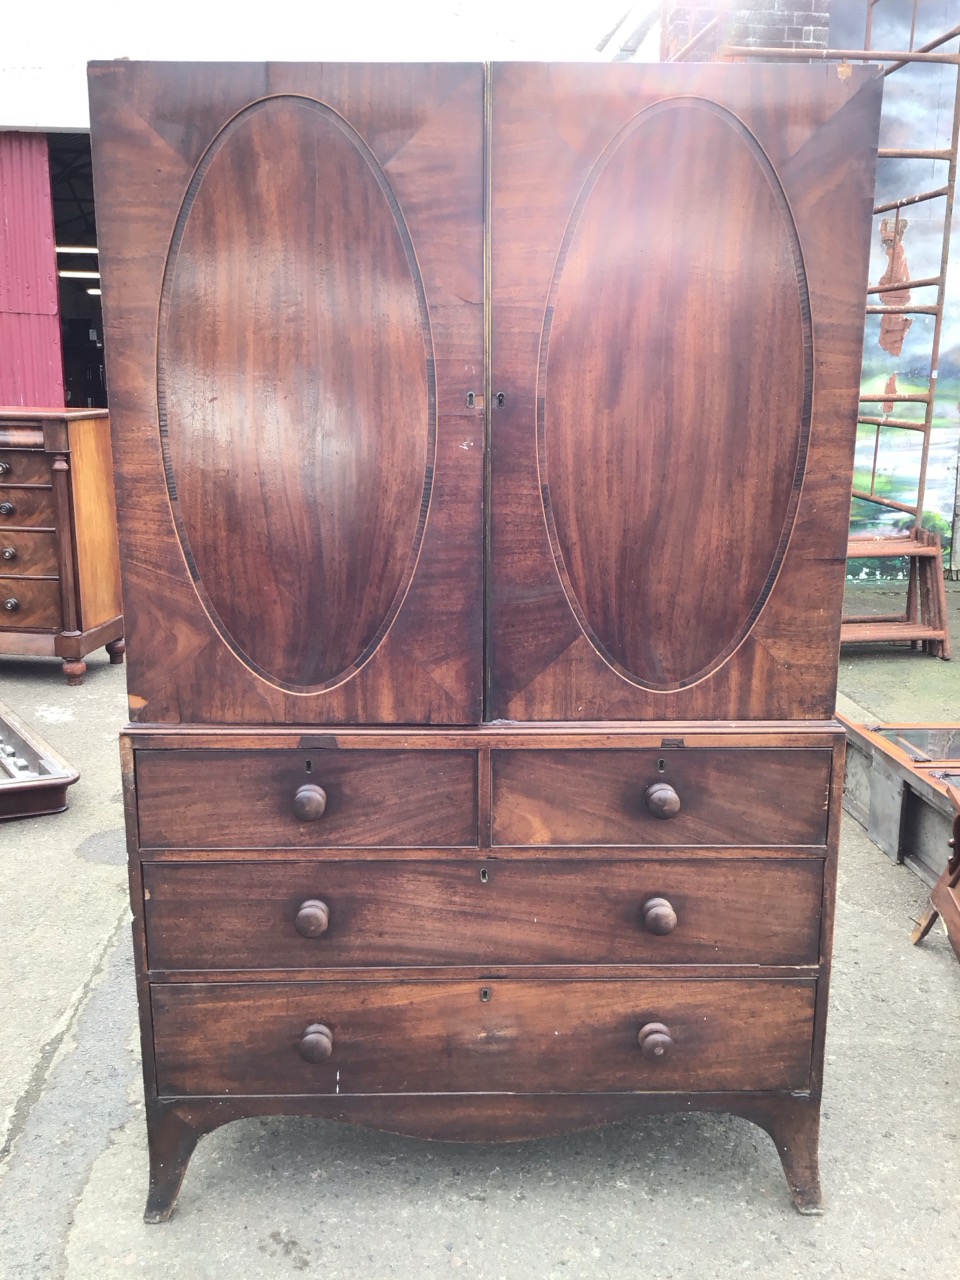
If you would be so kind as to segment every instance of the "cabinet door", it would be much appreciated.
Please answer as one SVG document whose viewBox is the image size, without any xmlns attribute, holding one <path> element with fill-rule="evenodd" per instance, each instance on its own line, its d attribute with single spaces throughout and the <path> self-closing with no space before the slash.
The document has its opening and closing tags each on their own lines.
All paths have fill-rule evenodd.
<svg viewBox="0 0 960 1280">
<path fill-rule="evenodd" d="M 821 718 L 833 713 L 881 82 L 870 69 L 828 66 L 544 66 L 511 64 L 493 70 L 492 156 L 493 404 L 489 714 L 510 719 Z"/>
<path fill-rule="evenodd" d="M 479 720 L 482 683 L 482 409 L 483 371 L 483 75 L 481 66 L 120 64 L 93 65 L 91 96 L 110 399 L 115 436 L 132 718 L 156 722 L 470 723 Z"/>
</svg>

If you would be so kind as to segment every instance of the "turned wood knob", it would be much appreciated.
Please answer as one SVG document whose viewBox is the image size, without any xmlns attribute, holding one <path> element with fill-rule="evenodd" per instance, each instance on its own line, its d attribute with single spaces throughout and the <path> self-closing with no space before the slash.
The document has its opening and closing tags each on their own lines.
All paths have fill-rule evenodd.
<svg viewBox="0 0 960 1280">
<path fill-rule="evenodd" d="M 647 900 L 642 907 L 643 923 L 646 930 L 653 934 L 661 936 L 669 934 L 676 928 L 678 921 L 676 913 L 668 900 L 660 896 Z"/>
<path fill-rule="evenodd" d="M 316 899 L 311 899 L 303 902 L 299 907 L 295 921 L 295 925 L 297 932 L 306 938 L 317 938 L 327 930 L 329 923 L 329 909 L 323 901 Z"/>
<path fill-rule="evenodd" d="M 663 1023 L 650 1023 L 643 1025 L 638 1034 L 638 1042 L 643 1056 L 647 1061 L 656 1062 L 663 1061 L 669 1057 L 674 1047 L 674 1043 L 669 1030 Z"/>
<path fill-rule="evenodd" d="M 12 613 L 18 611 L 20 607 L 19 601 L 14 597 L 9 597 L 4 600 L 3 607 L 6 612 Z"/>
<path fill-rule="evenodd" d="M 320 786 L 313 784 L 303 784 L 298 788 L 293 801 L 293 813 L 302 822 L 314 821 L 320 818 L 325 812 L 327 797 L 325 792 Z"/>
<path fill-rule="evenodd" d="M 331 1056 L 333 1049 L 333 1036 L 329 1028 L 322 1024 L 311 1024 L 304 1032 L 299 1045 L 299 1053 L 304 1060 L 311 1063 L 319 1063 L 325 1061 Z"/>
<path fill-rule="evenodd" d="M 680 811 L 681 803 L 678 794 L 670 784 L 663 782 L 651 784 L 647 789 L 645 795 L 645 801 L 648 809 L 653 816 L 662 819 L 667 819 L 673 817 Z"/>
<path fill-rule="evenodd" d="M 17 551 L 15 547 L 7 546 L 0 551 L 0 556 L 5 561 L 11 561 L 17 558 Z"/>
<path fill-rule="evenodd" d="M 10 516 L 14 515 L 16 509 L 13 503 L 8 501 L 0 502 L 0 515 L 6 516 Z"/>
</svg>

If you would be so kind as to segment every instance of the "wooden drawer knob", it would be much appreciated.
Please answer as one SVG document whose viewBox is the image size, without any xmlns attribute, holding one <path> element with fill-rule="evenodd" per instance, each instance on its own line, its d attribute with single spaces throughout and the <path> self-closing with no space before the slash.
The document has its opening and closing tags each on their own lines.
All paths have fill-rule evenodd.
<svg viewBox="0 0 960 1280">
<path fill-rule="evenodd" d="M 8 597 L 3 602 L 3 608 L 6 612 L 11 613 L 17 612 L 20 608 L 20 604 L 17 598 L 13 597 Z"/>
<path fill-rule="evenodd" d="M 13 503 L 8 501 L 0 502 L 0 515 L 5 516 L 10 516 L 14 515 L 16 509 Z"/>
<path fill-rule="evenodd" d="M 322 1024 L 311 1024 L 304 1032 L 299 1045 L 299 1051 L 302 1058 L 306 1061 L 312 1063 L 319 1063 L 329 1059 L 333 1050 L 333 1036 L 329 1028 Z"/>
<path fill-rule="evenodd" d="M 302 822 L 314 821 L 322 817 L 325 811 L 327 797 L 325 792 L 320 786 L 313 784 L 303 784 L 298 788 L 293 801 L 293 813 Z"/>
<path fill-rule="evenodd" d="M 638 1035 L 638 1042 L 643 1056 L 647 1061 L 656 1062 L 663 1061 L 669 1057 L 674 1047 L 674 1043 L 669 1030 L 664 1024 L 656 1023 L 649 1023 L 642 1027 Z"/>
<path fill-rule="evenodd" d="M 646 930 L 655 935 L 664 936 L 671 933 L 676 927 L 678 922 L 677 916 L 671 904 L 667 899 L 660 897 L 648 899 L 642 906 L 643 923 Z"/>
<path fill-rule="evenodd" d="M 0 476 L 6 475 L 10 470 L 10 464 L 6 461 L 0 461 Z"/>
<path fill-rule="evenodd" d="M 329 923 L 329 909 L 323 901 L 315 899 L 311 899 L 303 902 L 298 910 L 295 922 L 295 926 L 298 933 L 305 938 L 315 938 L 320 936 L 327 930 Z"/>
<path fill-rule="evenodd" d="M 5 561 L 12 561 L 16 559 L 18 554 L 16 548 L 9 546 L 5 546 L 0 552 L 0 556 Z"/>
<path fill-rule="evenodd" d="M 662 819 L 667 819 L 673 817 L 680 811 L 681 805 L 680 799 L 674 788 L 669 783 L 659 782 L 651 785 L 646 789 L 645 800 L 648 809 L 653 816 Z"/>
</svg>

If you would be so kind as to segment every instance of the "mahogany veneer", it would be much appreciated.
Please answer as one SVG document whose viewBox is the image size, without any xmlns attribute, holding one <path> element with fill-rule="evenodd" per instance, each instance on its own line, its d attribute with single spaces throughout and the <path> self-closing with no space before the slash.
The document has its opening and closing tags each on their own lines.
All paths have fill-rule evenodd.
<svg viewBox="0 0 960 1280">
<path fill-rule="evenodd" d="M 122 662 L 124 650 L 120 580 L 109 418 L 106 410 L 37 410 L 0 408 L 0 654 L 54 655 L 64 659 L 64 671 L 70 684 L 81 684 L 86 669 L 85 654 L 106 645 L 112 663 Z"/>
<path fill-rule="evenodd" d="M 798 1208 L 819 1208 L 817 1151 L 844 740 L 833 714 L 880 83 L 868 68 L 738 66 L 169 65 L 122 62 L 91 67 L 92 122 L 111 402 L 119 445 L 118 503 L 131 650 L 130 717 L 122 744 L 150 1158 L 149 1222 L 169 1216 L 197 1138 L 238 1116 L 302 1112 L 448 1141 L 519 1140 L 668 1109 L 732 1110 L 771 1132 Z"/>
</svg>

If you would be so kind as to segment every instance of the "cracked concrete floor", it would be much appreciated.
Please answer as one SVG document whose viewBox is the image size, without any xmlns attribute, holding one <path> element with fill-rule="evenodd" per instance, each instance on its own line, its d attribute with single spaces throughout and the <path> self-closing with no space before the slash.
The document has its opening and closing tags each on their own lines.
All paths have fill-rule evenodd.
<svg viewBox="0 0 960 1280">
<path fill-rule="evenodd" d="M 167 1225 L 142 1224 L 146 1163 L 116 741 L 125 714 L 123 668 L 111 668 L 100 651 L 82 687 L 69 689 L 54 662 L 0 661 L 0 695 L 83 773 L 65 814 L 0 825 L 0 855 L 6 872 L 0 910 L 0 1143 L 0 1276 L 3 1280 L 268 1277 L 321 1272 L 326 1280 L 459 1275 L 500 1280 L 641 1275 L 709 1280 L 741 1276 L 774 1280 L 955 1275 L 960 1249 L 960 968 L 940 930 L 919 949 L 909 946 L 910 920 L 925 904 L 925 888 L 910 872 L 887 861 L 848 817 L 843 829 L 831 1017 L 828 1031 L 822 1157 L 827 1212 L 817 1220 L 794 1213 L 770 1139 L 744 1121 L 723 1116 L 673 1115 L 530 1144 L 488 1147 L 429 1144 L 315 1120 L 271 1119 L 237 1122 L 202 1139 L 188 1171 L 177 1213 Z M 868 656 L 843 662 L 879 664 L 888 675 L 841 681 L 864 706 L 864 691 L 911 679 L 936 704 L 950 667 L 918 655 Z"/>
</svg>

